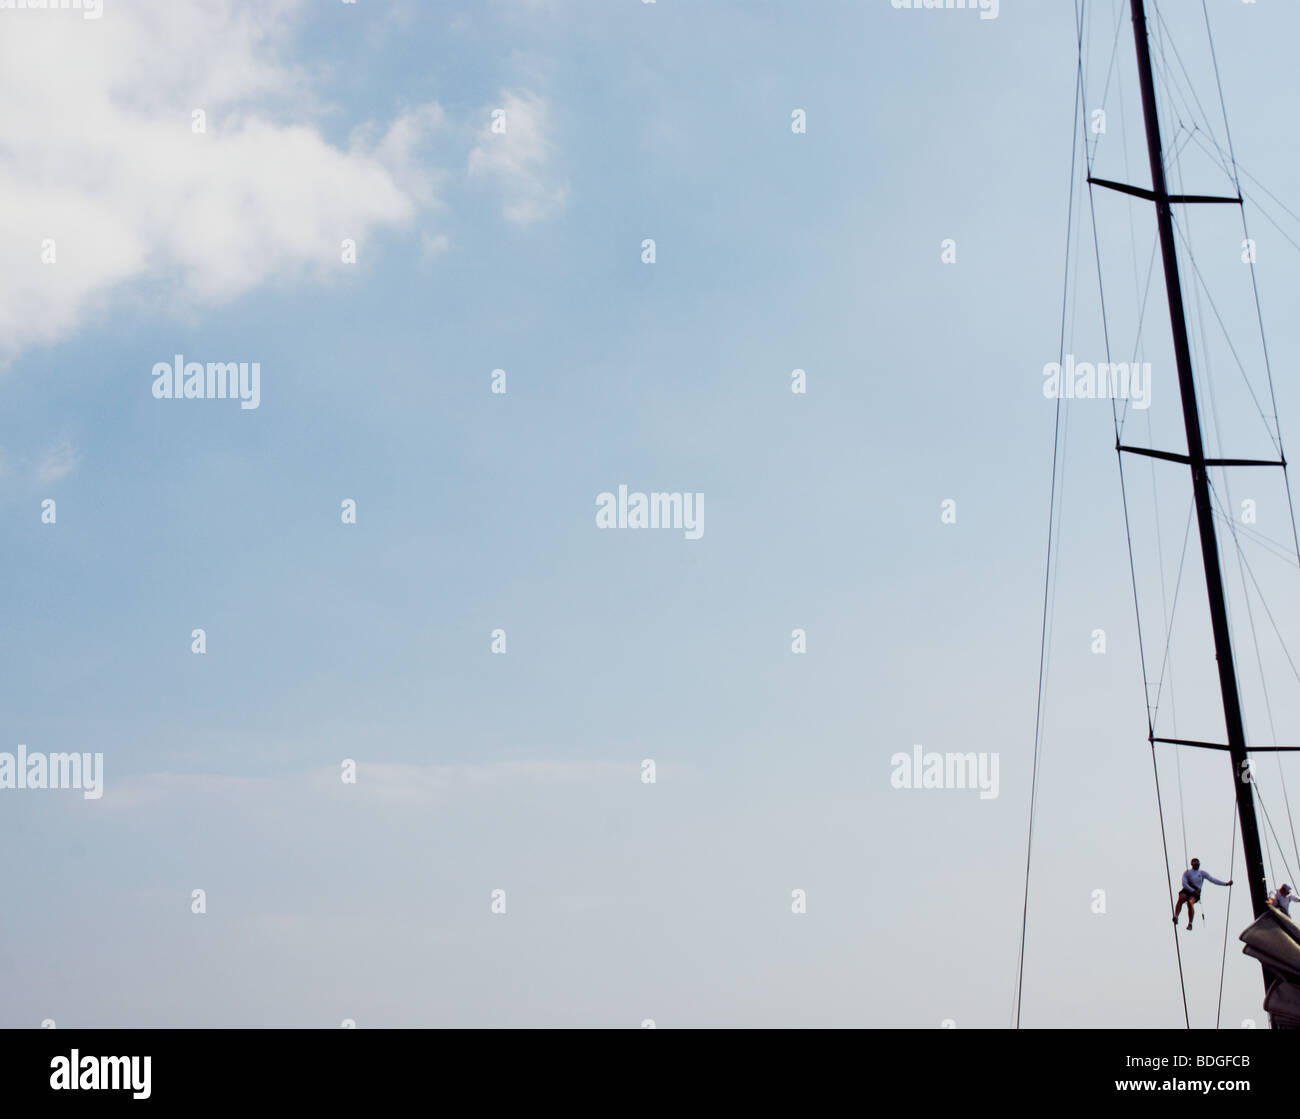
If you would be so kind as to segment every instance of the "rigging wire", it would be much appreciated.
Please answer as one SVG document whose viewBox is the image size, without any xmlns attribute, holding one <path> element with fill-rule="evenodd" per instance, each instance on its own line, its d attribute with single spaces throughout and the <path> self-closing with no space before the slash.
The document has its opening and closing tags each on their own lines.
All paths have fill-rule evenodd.
<svg viewBox="0 0 1300 1119">
<path fill-rule="evenodd" d="M 1300 564 L 1300 531 L 1297 526 L 1289 472 L 1285 464 L 1286 458 L 1282 446 L 1275 391 L 1255 267 L 1253 262 L 1249 264 L 1252 291 L 1277 435 L 1279 456 L 1283 463 L 1282 469 L 1297 559 Z M 1206 1 L 1202 0 L 1202 8 L 1220 103 L 1234 184 L 1240 198 L 1241 190 L 1234 147 L 1227 115 L 1226 106 Z M 1284 802 L 1294 845 L 1296 836 L 1293 817 L 1286 786 L 1284 771 L 1280 754 L 1277 761 Z M 1249 243 L 1250 237 L 1244 205 L 1241 209 L 1243 238 Z"/>
<path fill-rule="evenodd" d="M 1168 894 L 1171 912 L 1173 908 L 1173 897 L 1168 868 L 1169 862 L 1167 835 L 1159 778 L 1156 745 L 1152 740 L 1151 751 L 1163 848 L 1167 879 Z M 1173 933 L 1177 956 L 1180 987 L 1186 1028 L 1190 1029 L 1190 1021 L 1187 1000 L 1185 978 L 1181 958 L 1181 948 L 1177 933 L 1177 919 L 1173 925 Z"/>
<path fill-rule="evenodd" d="M 1238 554 L 1239 561 L 1251 580 L 1266 616 L 1269 620 L 1279 644 L 1297 681 L 1300 682 L 1300 671 L 1291 655 L 1285 640 L 1269 606 L 1263 595 L 1257 579 L 1249 562 L 1240 546 L 1239 541 L 1234 540 Z M 1220 519 L 1231 522 L 1230 518 L 1219 503 L 1216 495 L 1212 491 L 1212 495 L 1218 508 Z"/>
<path fill-rule="evenodd" d="M 1183 867 L 1189 864 L 1189 854 L 1187 838 L 1187 819 L 1181 749 L 1175 747 L 1174 754 L 1177 784 L 1179 815 L 1183 846 Z M 1180 120 L 1178 131 L 1175 135 L 1171 154 L 1165 157 L 1166 166 L 1173 165 L 1172 177 L 1178 182 L 1180 193 L 1182 189 L 1182 177 L 1181 152 L 1192 133 Z M 1170 674 L 1170 707 L 1174 732 L 1173 737 L 1178 738 L 1176 710 L 1174 703 L 1172 684 L 1172 667 L 1170 663 L 1170 652 L 1172 648 L 1172 626 L 1168 626 L 1166 635 L 1161 677 L 1163 681 L 1167 667 Z M 1188 516 L 1178 578 L 1180 585 L 1194 509 L 1194 502 L 1189 501 Z M 1153 492 L 1154 502 L 1153 513 L 1157 524 L 1156 533 L 1159 540 L 1160 527 L 1158 499 Z M 1168 39 L 1176 54 L 1176 49 L 1156 7 L 1156 13 L 1160 28 Z M 1168 92 L 1169 82 L 1165 79 L 1163 65 L 1156 76 Z M 1158 559 L 1162 588 L 1164 584 L 1164 564 L 1158 547 Z M 1159 492 L 1154 482 L 1156 463 L 1152 459 L 1153 491 Z M 1152 426 L 1149 414 L 1147 420 L 1149 432 Z M 1163 64 L 1163 46 L 1160 56 Z M 1153 439 L 1148 445 L 1154 445 Z"/>
<path fill-rule="evenodd" d="M 1150 681 L 1144 677 L 1144 697 L 1147 705 L 1149 727 L 1154 726 L 1165 690 L 1166 675 L 1172 716 L 1173 737 L 1178 737 L 1172 668 L 1169 661 L 1173 619 L 1176 611 L 1191 524 L 1192 506 L 1189 501 L 1188 517 L 1172 603 L 1169 597 L 1165 571 L 1163 540 L 1156 462 L 1153 458 L 1149 463 L 1153 517 L 1165 636 L 1165 647 L 1153 705 Z M 1133 346 L 1134 358 L 1142 352 L 1142 340 L 1159 243 L 1158 234 L 1153 229 L 1145 282 L 1139 291 L 1137 287 L 1139 273 L 1136 244 L 1136 223 L 1133 219 L 1133 202 L 1128 198 L 1129 230 L 1136 294 L 1139 310 Z M 1184 789 L 1180 750 L 1174 752 L 1176 768 L 1180 830 L 1185 864 L 1188 850 Z M 1121 112 L 1120 117 L 1123 138 L 1124 182 L 1134 182 L 1130 164 L 1125 117 Z M 1150 413 L 1144 409 L 1148 446 L 1156 444 Z M 1126 401 L 1118 425 L 1117 442 L 1121 441 L 1129 412 Z M 1124 23 L 1121 12 L 1116 10 L 1116 45 Z M 1117 76 L 1117 86 L 1123 99 L 1122 73 Z M 1121 459 L 1121 486 L 1123 490 L 1123 464 Z M 1135 607 L 1136 611 L 1136 579 L 1134 575 Z M 1132 569 L 1132 556 L 1130 547 L 1130 564 Z"/>
<path fill-rule="evenodd" d="M 1176 216 L 1171 224 L 1184 249 L 1184 257 L 1191 265 L 1197 284 L 1193 286 L 1195 323 L 1198 331 L 1192 337 L 1199 345 L 1199 355 L 1193 366 L 1209 398 L 1213 445 L 1223 454 L 1223 429 L 1216 390 L 1202 298 L 1208 302 L 1258 413 L 1268 430 L 1268 422 L 1213 298 L 1196 262 L 1192 246 L 1192 216 L 1190 211 Z M 1277 742 L 1277 738 L 1249 595 L 1245 594 L 1246 607 L 1256 659 L 1259 668 L 1272 741 Z M 1175 144 L 1170 160 L 1173 166 L 1173 177 L 1181 194 L 1186 190 L 1181 154 L 1195 131 L 1186 130 L 1182 145 Z M 1231 886 L 1225 913 L 1224 936 L 1216 1027 L 1220 1024 L 1223 986 L 1225 981 L 1228 922 L 1230 918 Z M 1189 85 L 1191 84 L 1171 33 L 1165 28 L 1170 47 Z M 1235 860 L 1236 830 L 1231 832 L 1231 850 L 1229 880 L 1233 878 L 1232 865 Z M 1237 551 L 1241 552 L 1234 522 L 1230 528 Z M 1225 471 L 1224 491 L 1231 506 L 1231 496 Z M 1192 85 L 1193 98 L 1204 116 L 1204 111 Z M 1235 828 L 1237 808 L 1234 796 L 1233 821 Z M 1176 750 L 1175 757 L 1181 762 L 1181 751 Z M 1242 572 L 1243 593 L 1245 589 L 1245 576 Z M 1179 764 L 1180 793 L 1181 789 L 1181 764 Z M 1184 849 L 1184 863 L 1188 859 Z"/>
<path fill-rule="evenodd" d="M 1230 158 L 1220 145 L 1211 137 L 1208 144 L 1202 137 L 1202 130 L 1194 128 L 1192 139 L 1230 177 L 1233 172 Z M 1295 248 L 1300 249 L 1300 243 L 1290 236 L 1281 225 L 1268 211 L 1267 207 L 1253 194 L 1238 186 L 1238 194 L 1244 200 L 1249 200 L 1281 235 L 1286 240 Z M 1300 222 L 1300 217 L 1268 189 L 1266 185 L 1243 166 L 1237 164 L 1236 171 L 1250 179 L 1293 220 Z"/>
<path fill-rule="evenodd" d="M 1190 500 L 1173 600 L 1166 612 L 1166 630 L 1160 677 L 1157 683 L 1155 705 L 1151 712 L 1149 723 L 1154 726 L 1158 716 L 1163 694 L 1165 676 L 1169 676 L 1170 707 L 1172 712 L 1173 737 L 1178 738 L 1176 710 L 1173 705 L 1172 669 L 1169 665 L 1169 657 L 1172 646 L 1172 632 L 1187 554 L 1194 508 Z M 1182 839 L 1184 866 L 1188 861 L 1188 848 L 1183 779 L 1180 750 L 1175 749 L 1174 753 L 1179 799 L 1180 828 Z M 1160 566 L 1163 598 L 1165 587 L 1163 560 L 1161 551 Z M 1158 551 L 1160 534 L 1157 527 Z"/>
<path fill-rule="evenodd" d="M 1183 105 L 1193 120 L 1192 132 L 1196 130 L 1196 118 L 1190 107 L 1193 103 L 1205 122 L 1207 132 L 1213 137 L 1213 133 L 1210 129 L 1209 115 L 1196 93 L 1196 84 L 1192 80 L 1176 44 L 1172 33 L 1163 19 L 1157 3 L 1153 8 L 1157 22 L 1162 32 L 1160 58 L 1162 66 L 1166 66 L 1169 76 L 1167 80 L 1167 88 L 1173 88 L 1174 71 L 1172 67 L 1167 67 L 1167 59 L 1164 53 L 1164 45 L 1167 44 L 1186 84 L 1187 91 L 1191 96 L 1191 104 L 1184 98 Z M 1179 96 L 1183 94 L 1180 86 L 1178 87 Z M 1220 98 L 1222 104 L 1222 93 L 1220 85 Z M 1225 130 L 1227 122 L 1225 114 L 1224 118 Z M 1207 20 L 1207 34 L 1209 29 Z"/>
<path fill-rule="evenodd" d="M 1285 855 L 1284 849 L 1277 837 L 1276 831 L 1259 790 L 1258 782 L 1252 778 L 1251 782 L 1254 787 L 1256 799 L 1259 803 L 1275 843 L 1278 848 L 1279 859 L 1288 878 L 1294 877 Z"/>
<path fill-rule="evenodd" d="M 1249 576 L 1266 616 L 1272 627 L 1293 674 L 1300 683 L 1300 670 L 1298 670 L 1269 606 L 1263 595 L 1250 564 L 1234 535 L 1234 543 L 1237 549 L 1238 560 L 1244 575 Z M 1297 865 L 1300 866 L 1300 845 L 1296 845 L 1296 836 L 1292 814 L 1286 789 L 1285 777 L 1281 764 L 1281 753 L 1279 750 L 1277 760 L 1279 768 L 1284 805 L 1286 809 Z M 1256 797 L 1259 801 L 1287 876 L 1291 877 L 1291 870 L 1286 861 L 1283 847 L 1264 805 L 1257 781 L 1253 781 Z M 1276 882 L 1271 861 L 1271 850 L 1266 846 L 1266 853 L 1270 861 L 1269 872 L 1270 879 Z M 1229 519 L 1220 505 L 1219 514 L 1222 519 Z"/>
<path fill-rule="evenodd" d="M 1199 300 L 1202 292 L 1208 302 L 1223 333 L 1225 341 L 1268 433 L 1271 441 L 1280 454 L 1280 436 L 1278 432 L 1278 421 L 1275 409 L 1271 426 L 1238 353 L 1232 342 L 1221 314 L 1196 263 L 1188 238 L 1176 224 L 1175 230 L 1184 247 L 1186 256 L 1197 282 L 1198 314 L 1199 319 Z M 1211 389 L 1211 398 L 1213 406 L 1213 393 Z M 1216 428 L 1218 420 L 1216 411 Z"/>
<path fill-rule="evenodd" d="M 1224 932 L 1218 1000 L 1215 1029 L 1220 1029 L 1224 985 L 1226 970 L 1226 953 L 1228 942 L 1232 892 L 1233 888 L 1230 884 L 1225 907 Z M 1234 796 L 1231 829 L 1231 851 L 1229 865 L 1229 882 L 1235 880 L 1235 862 L 1236 842 L 1238 827 L 1237 822 L 1238 810 L 1237 803 Z"/>
<path fill-rule="evenodd" d="M 1123 454 L 1119 449 L 1121 442 L 1120 412 L 1113 397 L 1111 401 L 1128 554 L 1134 601 L 1139 650 L 1144 686 L 1147 690 L 1148 738 L 1151 747 L 1165 868 L 1168 900 L 1172 912 L 1173 894 L 1169 863 L 1167 831 L 1160 786 L 1154 728 L 1152 723 L 1149 693 L 1149 675 L 1146 665 L 1145 641 L 1142 635 L 1141 614 L 1138 602 L 1138 589 L 1132 537 L 1132 529 L 1124 473 Z M 1096 219 L 1094 191 L 1090 180 L 1088 186 L 1088 202 L 1094 245 L 1094 259 L 1097 272 L 1099 299 L 1106 359 L 1110 364 L 1112 354 L 1100 254 L 1099 232 Z M 1185 1024 L 1190 1029 L 1185 980 L 1176 923 L 1173 932 Z M 1092 160 L 1088 158 L 1088 180 L 1092 179 Z M 1086 100 L 1080 76 L 1080 93 Z M 1080 55 L 1082 51 L 1082 41 L 1080 37 Z"/>
<path fill-rule="evenodd" d="M 1040 655 L 1035 719 L 1030 814 L 1026 852 L 1025 883 L 1015 1005 L 1015 1028 L 1020 1029 L 1023 998 L 1024 970 L 1033 839 L 1042 743 L 1042 719 L 1047 668 L 1048 621 L 1053 581 L 1055 553 L 1053 545 L 1059 475 L 1064 477 L 1060 462 L 1063 419 L 1062 395 L 1058 394 L 1055 412 L 1046 568 L 1044 581 L 1042 625 L 1040 637 Z M 1074 97 L 1074 119 L 1071 129 L 1071 161 L 1067 210 L 1066 251 L 1057 360 L 1064 360 L 1066 319 L 1069 300 L 1071 248 L 1074 225 L 1075 184 L 1079 143 L 1078 134 L 1082 97 L 1082 31 L 1076 8 L 1076 28 L 1079 44 Z"/>
<path fill-rule="evenodd" d="M 1151 711 L 1150 720 L 1153 726 L 1157 722 L 1166 672 L 1173 673 L 1168 667 L 1172 641 L 1173 616 L 1169 617 L 1165 635 L 1164 650 L 1161 666 L 1161 674 L 1156 683 L 1156 702 Z M 1169 609 L 1170 615 L 1176 615 L 1177 605 L 1190 537 L 1190 529 L 1194 512 L 1194 506 L 1189 499 L 1188 513 L 1179 568 L 1175 583 L 1174 597 Z M 1176 714 L 1173 723 L 1176 737 Z"/>
<path fill-rule="evenodd" d="M 1160 827 L 1168 898 L 1171 912 L 1173 908 L 1172 877 L 1170 871 L 1167 830 L 1159 775 L 1158 760 L 1149 697 L 1149 675 L 1146 664 L 1146 645 L 1142 635 L 1141 612 L 1138 600 L 1138 588 L 1124 466 L 1123 454 L 1119 449 L 1121 442 L 1119 412 L 1112 397 L 1112 414 L 1115 428 L 1116 446 L 1124 520 L 1137 629 L 1140 660 L 1145 689 L 1148 699 L 1148 740 L 1150 745 Z M 1108 322 L 1106 313 L 1094 195 L 1090 181 L 1088 194 L 1098 280 L 1103 332 L 1108 364 L 1111 360 Z M 1173 933 L 1185 1027 L 1190 1029 L 1190 1017 L 1188 1008 L 1185 975 L 1181 958 L 1176 921 L 1173 926 Z M 1089 164 L 1088 179 L 1092 179 L 1092 168 Z"/>
<path fill-rule="evenodd" d="M 1271 424 L 1261 405 L 1224 323 L 1207 285 L 1195 263 L 1195 259 L 1190 247 L 1190 216 L 1181 224 L 1186 226 L 1187 236 L 1177 224 L 1187 258 L 1191 260 L 1198 286 L 1196 290 L 1197 317 L 1201 330 L 1200 342 L 1204 361 L 1197 364 L 1199 369 L 1209 369 L 1209 355 L 1208 342 L 1205 336 L 1205 319 L 1200 311 L 1202 294 L 1209 303 L 1223 333 L 1233 357 L 1245 381 L 1252 400 L 1277 450 L 1283 471 L 1287 494 L 1287 504 L 1292 526 L 1293 542 L 1296 546 L 1296 561 L 1300 565 L 1300 536 L 1296 529 L 1296 520 L 1289 477 L 1282 448 L 1275 389 L 1268 357 L 1266 336 L 1263 325 L 1262 310 L 1258 296 L 1258 287 L 1253 262 L 1247 258 L 1246 262 L 1251 265 L 1251 283 L 1268 379 L 1270 399 L 1273 413 Z M 1220 514 L 1227 526 L 1236 551 L 1252 638 L 1259 667 L 1264 701 L 1274 742 L 1277 737 L 1273 719 L 1271 699 L 1268 694 L 1268 687 L 1250 600 L 1249 589 L 1246 585 L 1247 572 L 1282 646 L 1294 674 L 1295 667 L 1279 631 L 1247 560 L 1238 535 L 1236 521 L 1220 509 Z M 1228 149 L 1227 166 L 1223 169 L 1230 174 L 1239 199 L 1243 197 L 1240 185 L 1227 117 L 1220 73 L 1218 67 L 1206 4 L 1203 0 L 1202 7 L 1211 54 L 1213 60 Z M 1277 848 L 1283 867 L 1290 873 L 1284 851 L 1271 818 L 1255 783 L 1256 793 L 1267 823 L 1273 843 Z M 1206 378 L 1206 386 L 1210 397 L 1211 413 L 1217 440 L 1221 443 L 1222 431 L 1213 379 Z M 1294 822 L 1285 785 L 1285 775 L 1280 751 L 1277 762 L 1283 789 L 1283 798 L 1292 832 L 1293 848 L 1295 844 Z M 1249 245 L 1249 232 L 1244 206 L 1240 206 L 1243 235 Z M 1176 142 L 1173 150 L 1176 172 L 1181 183 L 1181 168 L 1178 164 L 1178 156 L 1182 149 Z M 1231 506 L 1231 497 L 1227 473 L 1223 479 L 1223 492 Z M 1170 47 L 1185 75 L 1186 71 L 1170 35 Z M 1272 850 L 1266 843 L 1265 850 L 1269 860 L 1269 876 L 1273 879 Z M 1227 920 L 1225 916 L 1224 967 L 1226 967 Z M 1223 975 L 1221 971 L 1219 1003 L 1221 1014 Z M 1233 834 L 1233 858 L 1235 862 L 1236 830 Z M 1203 114 L 1204 110 L 1196 98 L 1193 86 L 1193 97 Z M 1204 148 L 1193 129 L 1192 136 Z M 1297 862 L 1300 863 L 1300 847 L 1297 851 Z M 1162 44 L 1161 52 L 1162 62 L 1165 57 Z M 1157 19 L 1164 24 L 1157 10 Z M 1234 805 L 1234 824 L 1236 819 L 1236 809 Z M 1219 500 L 1217 495 L 1213 498 L 1217 504 Z M 1216 493 L 1213 486 L 1210 493 Z M 1251 775 L 1253 779 L 1253 761 Z"/>
</svg>

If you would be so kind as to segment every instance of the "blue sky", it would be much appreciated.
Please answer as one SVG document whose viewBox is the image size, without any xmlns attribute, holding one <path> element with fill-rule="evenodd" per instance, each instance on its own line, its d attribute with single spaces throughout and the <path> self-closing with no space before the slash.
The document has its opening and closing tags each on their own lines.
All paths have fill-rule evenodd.
<svg viewBox="0 0 1300 1119">
<path fill-rule="evenodd" d="M 163 5 L 106 0 L 104 14 L 1 12 L 0 86 L 14 110 L 0 126 L 1 243 L 15 294 L 0 313 L 0 538 L 6 575 L 0 660 L 0 750 L 103 751 L 106 795 L 6 790 L 0 828 L 11 858 L 0 928 L 0 1025 L 168 1025 L 737 1025 L 1006 1026 L 1019 936 L 1053 415 L 1040 370 L 1056 357 L 1075 57 L 1072 4 L 1003 2 L 997 19 L 869 2 L 560 2 Z M 1031 910 L 1026 1025 L 1174 1025 L 1180 1023 L 1108 406 L 1072 402 L 1053 675 Z M 1230 3 L 1210 5 L 1238 157 L 1284 201 L 1300 190 L 1300 165 L 1277 137 L 1295 93 L 1293 12 Z M 1001 795 L 892 789 L 889 758 L 912 747 L 1000 753 Z M 704 536 L 596 529 L 595 497 L 618 488 L 705 493 Z M 260 362 L 261 405 L 153 399 L 151 367 L 179 353 L 192 360 Z M 1183 760 L 1191 843 L 1216 875 L 1229 860 L 1226 760 Z M 1285 314 L 1296 250 L 1261 229 L 1259 276 L 1276 370 L 1299 341 Z M 1224 910 L 1212 894 L 1205 927 L 1186 938 L 1194 1014 L 1212 1023 Z M 1224 1021 L 1258 1017 L 1258 973 L 1230 947 Z M 1077 310 L 1078 349 L 1100 345 L 1086 273 Z M 1098 5 L 1094 66 L 1108 61 L 1117 4 Z M 1158 367 L 1152 411 L 1166 425 L 1176 402 Z M 1098 218 L 1125 247 L 1124 207 Z M 1279 382 L 1283 431 L 1300 402 Z M 1105 657 L 1087 651 L 1096 626 L 1110 635 Z M 339 263 L 342 238 L 357 240 L 357 264 Z M 790 653 L 792 629 L 808 631 L 807 655 Z M 1210 677 L 1190 663 L 1187 699 Z"/>
</svg>

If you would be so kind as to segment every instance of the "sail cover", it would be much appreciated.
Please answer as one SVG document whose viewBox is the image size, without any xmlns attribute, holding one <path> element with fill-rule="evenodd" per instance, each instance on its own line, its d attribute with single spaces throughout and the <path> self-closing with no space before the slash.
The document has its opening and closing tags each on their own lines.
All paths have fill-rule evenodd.
<svg viewBox="0 0 1300 1119">
<path fill-rule="evenodd" d="M 1300 927 L 1276 909 L 1270 906 L 1245 930 L 1240 934 L 1240 938 L 1245 944 L 1244 953 L 1261 961 L 1291 983 L 1300 983 Z"/>
<path fill-rule="evenodd" d="M 1300 1024 L 1300 984 L 1277 980 L 1269 987 L 1264 1003 L 1264 1008 L 1271 1016 L 1276 1026 L 1294 1028 Z"/>
</svg>

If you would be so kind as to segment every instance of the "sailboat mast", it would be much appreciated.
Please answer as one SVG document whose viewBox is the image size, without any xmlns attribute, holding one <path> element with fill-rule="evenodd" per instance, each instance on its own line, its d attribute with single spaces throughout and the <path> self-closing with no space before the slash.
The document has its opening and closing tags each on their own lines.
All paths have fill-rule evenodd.
<svg viewBox="0 0 1300 1119">
<path fill-rule="evenodd" d="M 1231 763 L 1253 912 L 1258 918 L 1267 908 L 1267 884 L 1247 755 L 1246 740 L 1235 666 L 1194 381 L 1176 250 L 1170 198 L 1165 175 L 1144 0 L 1131 0 L 1131 6 L 1146 134 L 1159 235 L 1196 512 Z"/>
</svg>

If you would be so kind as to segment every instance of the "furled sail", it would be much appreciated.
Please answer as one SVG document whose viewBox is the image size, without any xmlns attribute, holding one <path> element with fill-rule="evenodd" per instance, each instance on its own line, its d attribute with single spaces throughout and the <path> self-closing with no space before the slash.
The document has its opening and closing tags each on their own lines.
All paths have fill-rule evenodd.
<svg viewBox="0 0 1300 1119">
<path fill-rule="evenodd" d="M 1239 937 L 1245 943 L 1244 953 L 1258 960 L 1279 977 L 1268 988 L 1264 1006 L 1277 1027 L 1300 1028 L 1300 927 L 1279 910 L 1270 905 Z"/>
</svg>

